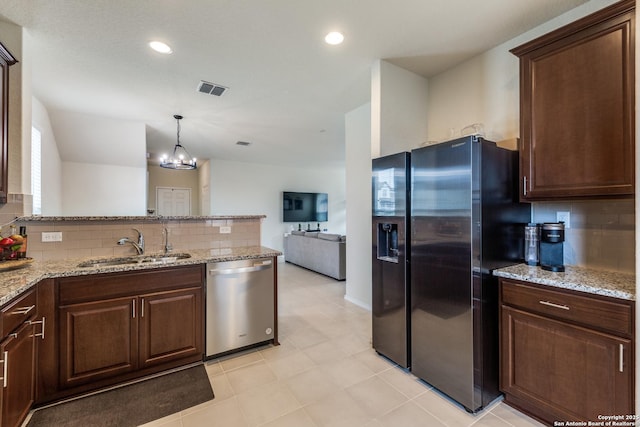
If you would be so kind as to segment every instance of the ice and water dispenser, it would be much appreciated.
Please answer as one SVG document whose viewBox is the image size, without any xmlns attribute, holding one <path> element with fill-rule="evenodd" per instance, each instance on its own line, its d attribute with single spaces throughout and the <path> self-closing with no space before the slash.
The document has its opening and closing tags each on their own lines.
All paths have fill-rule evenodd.
<svg viewBox="0 0 640 427">
<path fill-rule="evenodd" d="M 398 223 L 379 223 L 377 233 L 377 246 L 378 250 L 377 257 L 380 260 L 390 262 L 398 263 L 399 252 L 398 241 Z"/>
</svg>

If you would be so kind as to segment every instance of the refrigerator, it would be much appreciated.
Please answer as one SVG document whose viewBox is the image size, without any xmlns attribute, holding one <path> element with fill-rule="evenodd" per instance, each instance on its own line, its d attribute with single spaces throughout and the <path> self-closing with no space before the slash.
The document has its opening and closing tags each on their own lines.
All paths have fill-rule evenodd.
<svg viewBox="0 0 640 427">
<path fill-rule="evenodd" d="M 530 205 L 518 202 L 518 161 L 517 152 L 500 148 L 494 143 L 477 136 L 468 136 L 462 138 L 416 149 L 411 152 L 411 298 L 410 321 L 411 371 L 418 377 L 458 402 L 470 412 L 477 412 L 498 397 L 498 283 L 491 270 L 523 261 L 524 225 L 530 221 Z"/>
<path fill-rule="evenodd" d="M 410 332 L 409 311 L 409 268 L 410 246 L 409 222 L 410 201 L 409 184 L 411 155 L 408 151 L 372 160 L 372 339 L 373 347 L 376 351 L 404 368 L 408 368 L 410 364 L 409 336 Z"/>
</svg>

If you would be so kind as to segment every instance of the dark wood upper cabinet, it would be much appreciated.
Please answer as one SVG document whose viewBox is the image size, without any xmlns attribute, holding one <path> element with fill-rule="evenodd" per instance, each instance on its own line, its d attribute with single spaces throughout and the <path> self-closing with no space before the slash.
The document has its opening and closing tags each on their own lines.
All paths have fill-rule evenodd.
<svg viewBox="0 0 640 427">
<path fill-rule="evenodd" d="M 634 195 L 635 63 L 635 1 L 624 0 L 516 48 L 510 51 L 520 58 L 520 172 L 521 198 L 527 200 L 543 200 L 565 198 L 625 197 Z"/>
<path fill-rule="evenodd" d="M 0 41 L 0 102 L 1 106 L 0 117 L 1 124 L 0 133 L 0 204 L 7 203 L 8 191 L 8 117 L 9 95 L 9 67 L 17 62 L 17 61 Z"/>
</svg>

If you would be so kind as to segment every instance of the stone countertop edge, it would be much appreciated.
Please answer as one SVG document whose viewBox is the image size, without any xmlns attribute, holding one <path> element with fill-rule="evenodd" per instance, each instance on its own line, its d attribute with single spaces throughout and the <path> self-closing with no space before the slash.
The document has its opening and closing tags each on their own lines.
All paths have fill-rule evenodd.
<svg viewBox="0 0 640 427">
<path fill-rule="evenodd" d="M 635 274 L 592 269 L 575 266 L 565 266 L 565 272 L 552 272 L 544 270 L 540 267 L 523 264 L 517 264 L 492 271 L 495 276 L 503 277 L 545 285 L 622 299 L 635 301 L 636 295 L 636 287 Z"/>
<path fill-rule="evenodd" d="M 72 221 L 153 221 L 176 220 L 186 221 L 191 220 L 223 220 L 246 219 L 261 219 L 266 218 L 266 215 L 230 215 L 208 216 L 168 216 L 149 215 L 145 216 L 28 216 L 16 218 L 13 222 L 37 222 Z"/>
<path fill-rule="evenodd" d="M 77 267 L 82 262 L 99 258 L 81 258 L 45 261 L 35 260 L 27 266 L 19 269 L 0 272 L 0 307 L 28 290 L 43 279 L 128 271 L 132 271 L 190 265 L 204 264 L 210 262 L 219 262 L 268 257 L 276 257 L 283 254 L 279 251 L 261 246 L 253 246 L 251 247 L 225 248 L 215 249 L 186 251 L 191 257 L 163 265 L 152 264 L 148 265 L 129 264 L 101 267 Z"/>
</svg>

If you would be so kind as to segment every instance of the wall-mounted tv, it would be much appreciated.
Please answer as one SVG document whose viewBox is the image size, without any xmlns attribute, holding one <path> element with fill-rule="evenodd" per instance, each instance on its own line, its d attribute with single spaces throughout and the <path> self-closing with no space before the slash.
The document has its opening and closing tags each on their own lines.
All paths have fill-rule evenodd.
<svg viewBox="0 0 640 427">
<path fill-rule="evenodd" d="M 288 192 L 286 191 L 282 193 L 283 218 L 283 222 L 324 222 L 328 221 L 328 197 L 327 193 Z"/>
</svg>

